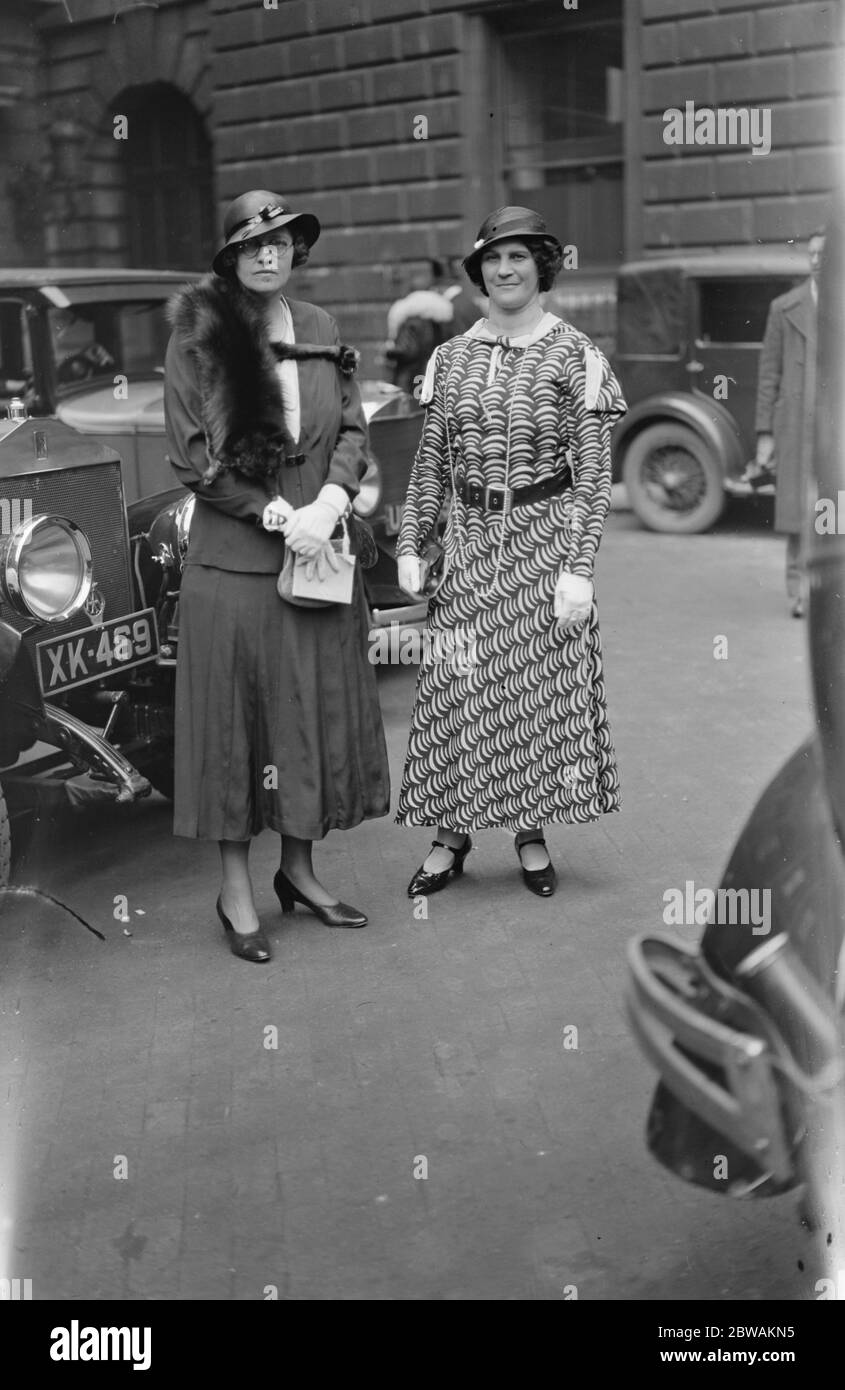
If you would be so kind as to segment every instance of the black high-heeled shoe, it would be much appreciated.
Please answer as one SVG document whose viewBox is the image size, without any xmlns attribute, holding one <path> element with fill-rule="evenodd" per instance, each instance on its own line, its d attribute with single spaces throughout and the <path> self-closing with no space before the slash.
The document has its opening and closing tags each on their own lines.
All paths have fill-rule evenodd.
<svg viewBox="0 0 845 1390">
<path fill-rule="evenodd" d="M 231 922 L 223 911 L 219 896 L 216 907 L 219 918 L 229 937 L 231 952 L 242 959 L 257 963 L 267 962 L 272 959 L 272 952 L 268 941 L 261 927 L 248 934 L 236 932 Z"/>
<path fill-rule="evenodd" d="M 457 848 L 434 839 L 431 847 L 442 847 L 450 850 L 453 855 L 453 863 L 444 870 L 437 872 L 425 871 L 424 863 L 415 873 L 408 886 L 407 893 L 409 897 L 428 896 L 443 889 L 447 884 L 451 875 L 459 876 L 463 873 L 465 860 L 472 847 L 471 836 L 466 834 L 463 845 Z"/>
<path fill-rule="evenodd" d="M 363 928 L 368 922 L 367 916 L 354 907 L 342 902 L 328 906 L 315 903 L 302 894 L 280 868 L 274 877 L 273 886 L 284 914 L 294 912 L 294 906 L 297 901 L 307 908 L 327 926 L 334 927 Z"/>
<path fill-rule="evenodd" d="M 521 851 L 527 844 L 539 844 L 547 848 L 545 840 L 541 835 L 528 840 L 516 842 L 515 846 L 520 861 L 523 880 L 528 888 L 538 896 L 545 897 L 553 896 L 557 883 L 556 872 L 550 858 L 548 865 L 540 869 L 529 870 L 522 864 Z"/>
</svg>

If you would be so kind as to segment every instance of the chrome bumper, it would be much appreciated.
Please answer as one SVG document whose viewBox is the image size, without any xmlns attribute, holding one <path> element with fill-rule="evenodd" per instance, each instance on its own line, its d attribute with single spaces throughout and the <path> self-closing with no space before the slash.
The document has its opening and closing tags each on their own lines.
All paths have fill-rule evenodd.
<svg viewBox="0 0 845 1390">
<path fill-rule="evenodd" d="M 749 998 L 712 973 L 695 947 L 661 936 L 639 936 L 628 946 L 629 986 L 626 1001 L 629 1022 L 644 1053 L 675 1097 L 780 1182 L 786 1182 L 795 1171 L 796 1116 L 788 1114 L 782 1089 L 776 1083 L 774 1064 L 778 1049 L 775 1031 L 763 1012 Z"/>
<path fill-rule="evenodd" d="M 102 786 L 103 794 L 121 803 L 134 801 L 151 794 L 151 785 L 120 752 L 107 742 L 98 732 L 63 708 L 45 702 L 44 715 L 46 737 L 60 749 L 74 765 L 91 771 Z"/>
</svg>

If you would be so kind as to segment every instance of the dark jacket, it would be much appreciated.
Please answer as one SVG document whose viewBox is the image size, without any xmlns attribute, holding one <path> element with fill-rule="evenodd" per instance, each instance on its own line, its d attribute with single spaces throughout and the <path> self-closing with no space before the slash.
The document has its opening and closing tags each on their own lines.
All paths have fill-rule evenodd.
<svg viewBox="0 0 845 1390">
<path fill-rule="evenodd" d="M 802 462 L 803 441 L 805 372 L 808 354 L 815 351 L 817 312 L 812 300 L 811 281 L 807 281 L 777 298 L 771 304 L 760 358 L 755 425 L 756 432 L 773 434 L 776 472 L 775 528 L 782 532 L 799 532 L 804 525 L 807 503 L 807 462 Z"/>
<path fill-rule="evenodd" d="M 165 359 L 165 415 L 170 461 L 180 481 L 197 495 L 186 562 L 245 572 L 279 572 L 285 551 L 281 535 L 264 531 L 259 522 L 268 499 L 279 493 L 295 507 L 312 502 L 326 482 L 339 484 L 354 498 L 365 468 L 366 425 L 357 384 L 341 372 L 336 361 L 314 356 L 297 362 L 301 415 L 300 440 L 291 442 L 285 427 L 281 391 L 272 350 L 266 340 L 259 304 L 234 282 L 209 277 L 179 294 L 171 306 L 172 334 Z M 300 301 L 288 300 L 297 345 L 312 344 L 333 350 L 340 342 L 336 322 L 325 310 Z M 300 466 L 285 466 L 283 460 L 293 447 L 306 458 Z M 224 468 L 209 485 L 201 480 L 214 459 Z"/>
</svg>

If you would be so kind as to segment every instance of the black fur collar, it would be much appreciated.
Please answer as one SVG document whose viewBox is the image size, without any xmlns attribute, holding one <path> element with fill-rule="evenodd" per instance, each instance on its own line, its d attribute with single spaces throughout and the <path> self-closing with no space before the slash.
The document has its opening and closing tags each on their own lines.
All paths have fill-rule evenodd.
<svg viewBox="0 0 845 1390">
<path fill-rule="evenodd" d="M 249 477 L 274 478 L 286 457 L 297 454 L 297 444 L 285 424 L 283 390 L 275 365 L 277 359 L 305 360 L 316 357 L 335 361 L 343 374 L 351 374 L 357 365 L 358 353 L 346 345 L 292 344 L 269 344 L 260 303 L 236 281 L 211 275 L 184 290 L 170 302 L 168 312 L 173 328 L 196 362 L 202 400 L 202 417 L 210 463 L 202 480 L 209 483 L 222 471 L 237 469 Z"/>
</svg>

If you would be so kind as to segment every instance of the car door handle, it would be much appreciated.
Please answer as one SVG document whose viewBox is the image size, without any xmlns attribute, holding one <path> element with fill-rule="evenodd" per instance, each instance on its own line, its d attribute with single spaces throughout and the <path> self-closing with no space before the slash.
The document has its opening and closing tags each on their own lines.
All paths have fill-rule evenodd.
<svg viewBox="0 0 845 1390">
<path fill-rule="evenodd" d="M 686 363 L 686 371 L 693 373 L 704 371 L 704 364 L 694 360 Z"/>
</svg>

